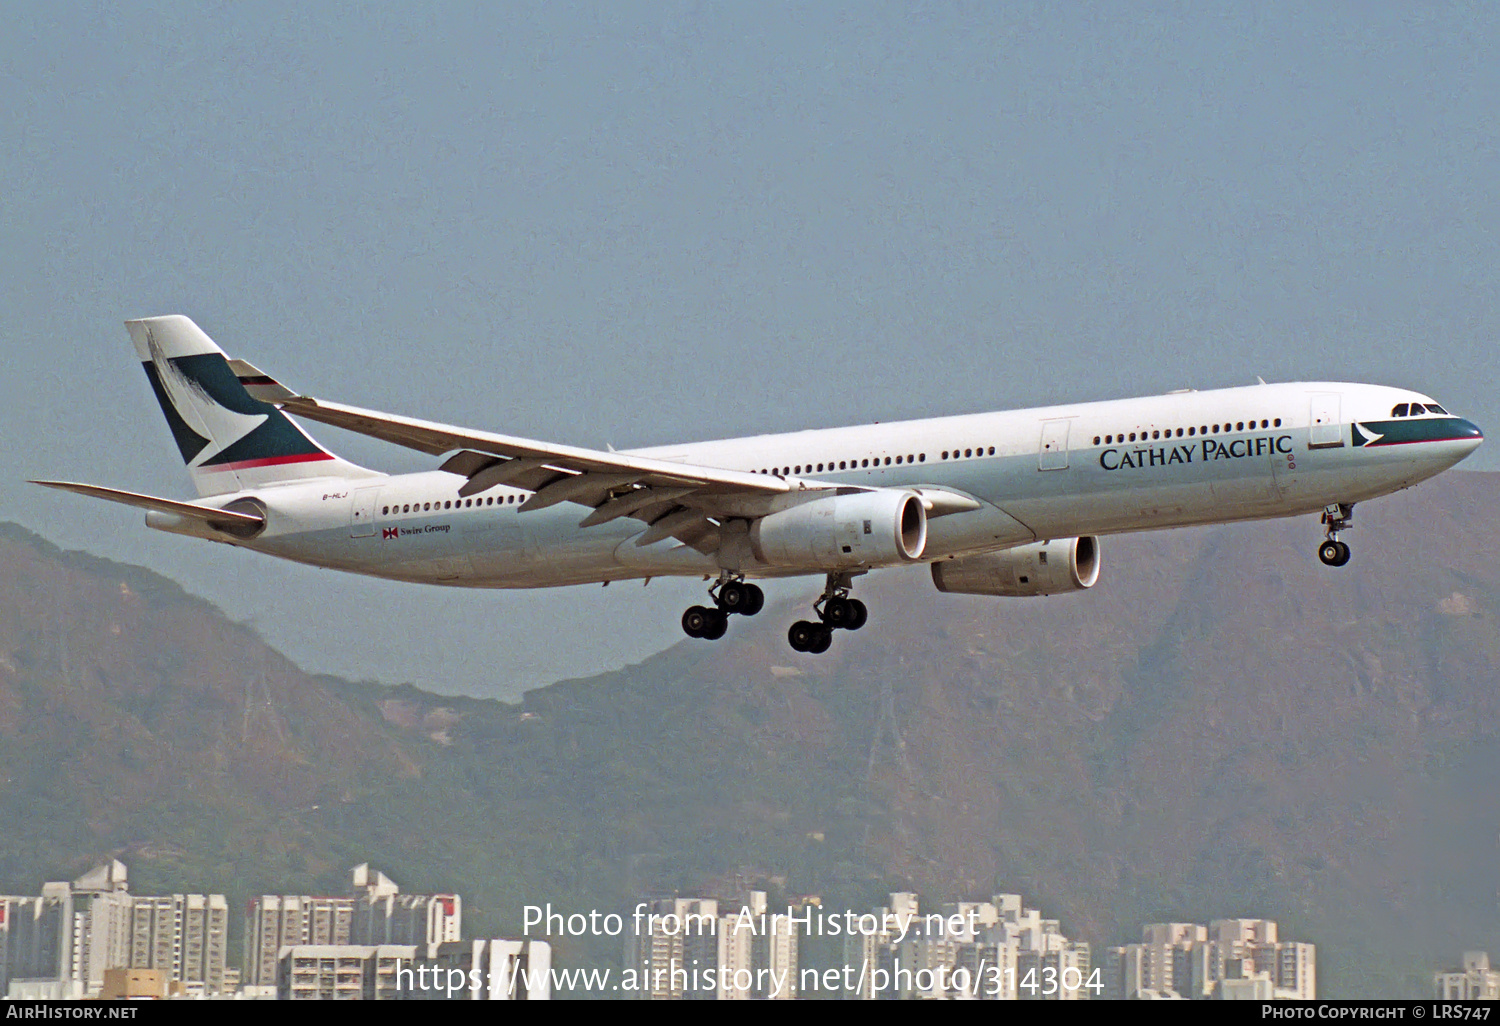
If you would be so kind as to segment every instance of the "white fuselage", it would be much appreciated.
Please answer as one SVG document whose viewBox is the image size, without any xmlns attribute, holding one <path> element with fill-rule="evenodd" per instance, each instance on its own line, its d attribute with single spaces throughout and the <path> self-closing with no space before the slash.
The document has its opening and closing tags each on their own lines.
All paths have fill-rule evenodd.
<svg viewBox="0 0 1500 1026">
<path fill-rule="evenodd" d="M 979 499 L 980 508 L 930 519 L 924 561 L 1021 545 L 1038 540 L 1295 515 L 1369 499 L 1410 486 L 1455 465 L 1481 443 L 1478 428 L 1459 418 L 1434 413 L 1395 419 L 1394 407 L 1432 400 L 1407 390 L 1360 384 L 1298 382 L 694 443 L 640 450 L 635 454 L 701 466 L 868 487 L 939 487 Z M 718 574 L 721 560 L 669 538 L 643 547 L 635 543 L 647 525 L 626 517 L 586 529 L 579 524 L 590 510 L 565 502 L 535 511 L 518 511 L 529 492 L 500 486 L 463 500 L 457 493 L 464 478 L 438 471 L 398 476 L 303 481 L 213 497 L 218 506 L 252 497 L 266 509 L 265 531 L 235 544 L 305 563 L 395 579 L 474 587 L 543 587 L 655 576 Z M 738 567 L 750 577 L 822 572 L 816 567 Z"/>
</svg>

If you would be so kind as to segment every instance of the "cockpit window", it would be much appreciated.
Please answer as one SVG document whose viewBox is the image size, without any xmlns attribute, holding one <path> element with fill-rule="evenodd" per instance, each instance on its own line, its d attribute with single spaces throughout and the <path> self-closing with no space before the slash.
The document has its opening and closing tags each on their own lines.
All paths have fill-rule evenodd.
<svg viewBox="0 0 1500 1026">
<path fill-rule="evenodd" d="M 1449 415 L 1446 410 L 1439 405 L 1434 403 L 1430 403 L 1425 406 L 1427 410 L 1432 413 L 1446 416 Z"/>
<path fill-rule="evenodd" d="M 1395 406 L 1391 412 L 1392 417 L 1405 417 L 1408 413 L 1408 404 L 1403 403 Z"/>
</svg>

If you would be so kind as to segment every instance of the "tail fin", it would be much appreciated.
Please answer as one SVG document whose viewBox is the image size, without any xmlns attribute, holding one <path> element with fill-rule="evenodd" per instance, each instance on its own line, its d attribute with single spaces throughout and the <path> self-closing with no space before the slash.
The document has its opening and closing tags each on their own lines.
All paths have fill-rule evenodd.
<svg viewBox="0 0 1500 1026">
<path fill-rule="evenodd" d="M 349 463 L 322 448 L 276 407 L 255 399 L 247 392 L 221 350 L 192 320 L 180 314 L 129 321 L 125 323 L 199 495 L 214 495 L 286 481 L 323 477 L 374 476 L 372 472 Z"/>
</svg>

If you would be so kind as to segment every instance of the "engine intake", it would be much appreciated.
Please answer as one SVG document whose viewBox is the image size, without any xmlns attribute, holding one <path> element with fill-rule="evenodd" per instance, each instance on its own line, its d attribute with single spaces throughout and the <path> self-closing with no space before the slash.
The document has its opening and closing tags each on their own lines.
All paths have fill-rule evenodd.
<svg viewBox="0 0 1500 1026">
<path fill-rule="evenodd" d="M 927 531 L 926 511 L 916 492 L 892 489 L 880 489 L 813 500 L 755 520 L 750 529 L 750 544 L 756 559 L 770 566 L 833 570 L 901 564 L 919 560 L 925 551 Z"/>
<path fill-rule="evenodd" d="M 933 582 L 940 592 L 1014 597 L 1044 595 L 1088 589 L 1095 584 L 1100 573 L 1098 537 L 1085 536 L 1077 538 L 1054 539 L 994 552 L 932 563 Z"/>
</svg>

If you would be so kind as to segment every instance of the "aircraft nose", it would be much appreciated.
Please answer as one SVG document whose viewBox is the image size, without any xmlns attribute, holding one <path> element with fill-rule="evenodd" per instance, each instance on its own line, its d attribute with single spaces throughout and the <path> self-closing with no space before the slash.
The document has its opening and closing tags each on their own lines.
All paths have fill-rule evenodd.
<svg viewBox="0 0 1500 1026">
<path fill-rule="evenodd" d="M 1467 458 L 1482 444 L 1484 438 L 1482 430 L 1473 422 L 1457 417 L 1451 427 L 1450 440 L 1445 447 L 1452 454 L 1449 458 L 1451 465 Z"/>
<path fill-rule="evenodd" d="M 1484 440 L 1484 436 L 1482 430 L 1472 422 L 1466 419 L 1458 418 L 1455 425 L 1455 439 L 1470 441 L 1476 446 Z"/>
</svg>

